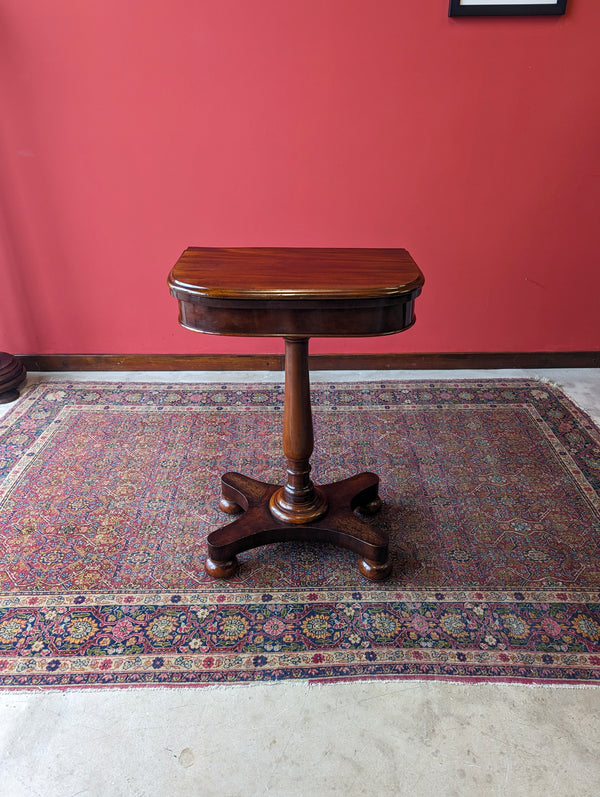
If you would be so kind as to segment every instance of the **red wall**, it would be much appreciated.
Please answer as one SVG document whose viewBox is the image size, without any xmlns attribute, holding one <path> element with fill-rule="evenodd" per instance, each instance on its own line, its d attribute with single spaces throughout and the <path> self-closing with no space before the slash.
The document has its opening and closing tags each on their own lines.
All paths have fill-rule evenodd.
<svg viewBox="0 0 600 797">
<path fill-rule="evenodd" d="M 279 341 L 208 337 L 180 330 L 165 281 L 168 270 L 186 245 L 405 246 L 427 275 L 415 329 L 391 338 L 313 341 L 312 352 L 600 350 L 598 231 L 600 215 L 600 1 L 570 0 L 565 18 L 448 19 L 447 0 L 89 0 L 4 0 L 0 17 L 0 260 L 1 286 L 0 348 L 17 353 L 279 352 Z"/>
</svg>

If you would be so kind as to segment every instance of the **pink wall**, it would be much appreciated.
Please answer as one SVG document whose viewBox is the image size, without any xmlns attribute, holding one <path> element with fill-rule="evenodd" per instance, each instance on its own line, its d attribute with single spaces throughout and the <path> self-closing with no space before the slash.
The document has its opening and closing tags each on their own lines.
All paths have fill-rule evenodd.
<svg viewBox="0 0 600 797">
<path fill-rule="evenodd" d="M 0 272 L 2 276 L 0 348 L 18 353 L 280 352 L 279 341 L 208 337 L 180 330 L 165 280 L 169 268 L 187 245 L 406 246 L 428 278 L 413 331 L 388 338 L 313 341 L 312 352 L 600 350 L 600 279 L 598 233 L 600 215 L 600 1 L 571 0 L 565 18 L 449 20 L 446 0 L 89 0 L 4 0 L 0 16 Z"/>
</svg>

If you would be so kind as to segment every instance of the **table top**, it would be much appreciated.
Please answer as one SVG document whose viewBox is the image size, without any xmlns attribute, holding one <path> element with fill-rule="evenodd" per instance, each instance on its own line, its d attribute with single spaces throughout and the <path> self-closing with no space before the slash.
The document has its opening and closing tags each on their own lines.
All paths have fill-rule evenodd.
<svg viewBox="0 0 600 797">
<path fill-rule="evenodd" d="M 375 299 L 417 294 L 424 282 L 423 274 L 406 249 L 346 248 L 214 248 L 190 247 L 184 251 L 169 275 L 169 285 L 173 291 L 210 299 L 253 300 L 294 299 L 298 300 Z"/>
</svg>

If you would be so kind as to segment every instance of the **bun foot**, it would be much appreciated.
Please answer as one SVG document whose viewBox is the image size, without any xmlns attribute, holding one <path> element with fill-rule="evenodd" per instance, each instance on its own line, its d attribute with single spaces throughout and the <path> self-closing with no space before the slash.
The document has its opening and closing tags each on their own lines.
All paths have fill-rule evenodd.
<svg viewBox="0 0 600 797">
<path fill-rule="evenodd" d="M 233 501 L 229 500 L 224 497 L 220 497 L 219 506 L 220 510 L 226 513 L 231 515 L 238 514 L 243 511 L 241 506 Z"/>
<path fill-rule="evenodd" d="M 363 505 L 360 505 L 356 508 L 358 512 L 363 515 L 370 516 L 376 514 L 381 509 L 382 505 L 381 499 L 378 496 L 369 502 Z"/>
<path fill-rule="evenodd" d="M 359 560 L 358 568 L 362 575 L 371 580 L 378 581 L 386 579 L 392 573 L 392 563 L 390 557 L 383 563 L 374 562 L 365 558 Z"/>
<path fill-rule="evenodd" d="M 237 560 L 235 556 L 228 560 L 223 562 L 215 561 L 208 557 L 205 562 L 205 570 L 212 578 L 223 579 L 231 578 L 235 573 L 237 569 Z"/>
</svg>

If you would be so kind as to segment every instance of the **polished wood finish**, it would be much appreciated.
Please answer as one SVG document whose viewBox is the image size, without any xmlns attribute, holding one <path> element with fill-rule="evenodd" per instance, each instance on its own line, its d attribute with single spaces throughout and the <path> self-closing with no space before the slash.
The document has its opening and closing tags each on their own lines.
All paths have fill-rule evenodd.
<svg viewBox="0 0 600 797">
<path fill-rule="evenodd" d="M 286 483 L 270 496 L 269 505 L 272 515 L 283 522 L 298 524 L 305 524 L 318 520 L 326 513 L 328 506 L 324 493 L 314 485 L 310 477 L 310 459 L 314 446 L 308 363 L 308 338 L 285 338 L 286 351 L 283 432 L 283 451 L 287 461 Z"/>
<path fill-rule="evenodd" d="M 556 352 L 483 352 L 417 353 L 327 354 L 308 355 L 310 370 L 426 370 L 556 368 L 600 368 L 600 351 Z M 247 355 L 216 354 L 132 354 L 96 355 L 74 354 L 53 355 L 42 354 L 17 356 L 28 371 L 218 371 L 284 371 L 284 354 Z"/>
<path fill-rule="evenodd" d="M 209 249 L 189 248 L 182 255 L 171 272 L 168 281 L 172 295 L 178 299 L 181 325 L 192 330 L 213 334 L 248 336 L 360 337 L 389 334 L 408 328 L 414 321 L 414 300 L 419 295 L 424 277 L 406 250 L 342 249 Z"/>
<path fill-rule="evenodd" d="M 292 249 L 186 249 L 171 272 L 168 280 L 172 295 L 178 298 L 181 324 L 194 330 L 216 334 L 283 336 L 285 344 L 285 387 L 283 433 L 283 452 L 288 465 L 283 485 L 265 483 L 234 472 L 222 476 L 220 508 L 228 514 L 239 514 L 236 520 L 208 534 L 206 571 L 215 578 L 229 578 L 235 573 L 238 553 L 261 545 L 290 540 L 329 542 L 359 554 L 359 570 L 367 578 L 380 581 L 391 573 L 388 536 L 370 525 L 356 513 L 373 514 L 381 506 L 378 494 L 379 478 L 369 471 L 333 484 L 315 486 L 310 477 L 314 441 L 310 395 L 308 345 L 310 336 L 382 335 L 401 331 L 414 324 L 414 304 L 425 279 L 406 250 Z"/>
<path fill-rule="evenodd" d="M 21 361 L 11 354 L 4 352 L 0 352 L 0 404 L 12 402 L 20 396 L 18 388 L 26 379 L 27 372 L 25 367 Z"/>
<path fill-rule="evenodd" d="M 173 295 L 187 302 L 191 296 L 215 299 L 240 300 L 251 300 L 297 299 L 304 303 L 311 300 L 364 299 L 398 296 L 405 302 L 412 291 L 418 291 L 423 283 L 423 276 L 407 251 L 402 249 L 260 248 L 231 249 L 190 247 L 184 251 L 169 276 L 169 284 Z"/>
<path fill-rule="evenodd" d="M 358 568 L 363 575 L 372 580 L 384 580 L 391 572 L 392 566 L 389 555 L 387 534 L 364 521 L 360 515 L 372 514 L 374 506 L 378 505 L 379 479 L 375 473 L 366 472 L 358 474 L 342 481 L 320 486 L 328 505 L 327 513 L 320 518 L 303 524 L 281 522 L 270 510 L 270 498 L 281 488 L 277 485 L 259 481 L 235 472 L 223 474 L 221 481 L 222 492 L 229 505 L 236 505 L 241 513 L 235 521 L 208 534 L 206 569 L 209 574 L 217 578 L 228 578 L 235 574 L 237 567 L 237 553 L 271 543 L 294 540 L 330 543 L 351 550 L 359 555 Z"/>
</svg>

